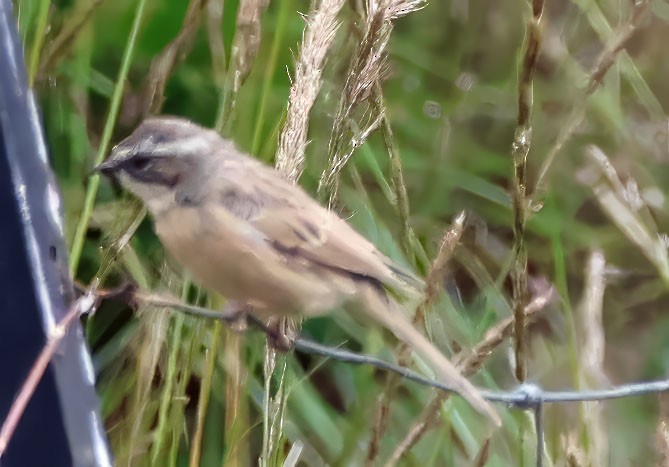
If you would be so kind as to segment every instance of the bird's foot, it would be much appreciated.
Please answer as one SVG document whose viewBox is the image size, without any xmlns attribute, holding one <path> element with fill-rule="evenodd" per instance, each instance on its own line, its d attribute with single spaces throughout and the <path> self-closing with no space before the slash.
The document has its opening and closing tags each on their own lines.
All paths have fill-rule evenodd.
<svg viewBox="0 0 669 467">
<path fill-rule="evenodd" d="M 233 332 L 242 333 L 246 331 L 249 328 L 247 316 L 252 312 L 252 307 L 246 303 L 234 301 L 227 301 L 224 307 L 223 312 L 226 316 L 225 320 L 228 326 Z"/>
<path fill-rule="evenodd" d="M 285 318 L 270 318 L 267 323 L 267 343 L 274 349 L 281 352 L 286 352 L 292 349 L 295 341 L 300 336 L 298 332 L 292 324 L 292 320 Z"/>
</svg>

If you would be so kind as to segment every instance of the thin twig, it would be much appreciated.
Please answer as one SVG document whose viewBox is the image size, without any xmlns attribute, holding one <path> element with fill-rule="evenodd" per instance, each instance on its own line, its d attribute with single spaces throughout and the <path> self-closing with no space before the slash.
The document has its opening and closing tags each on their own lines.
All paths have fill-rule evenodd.
<svg viewBox="0 0 669 467">
<path fill-rule="evenodd" d="M 80 297 L 71 304 L 66 314 L 52 329 L 45 345 L 36 360 L 11 407 L 0 429 L 0 459 L 3 456 L 19 422 L 43 375 L 49 363 L 72 324 L 81 316 L 92 311 L 95 307 L 97 300 L 94 294 L 90 293 Z"/>
</svg>

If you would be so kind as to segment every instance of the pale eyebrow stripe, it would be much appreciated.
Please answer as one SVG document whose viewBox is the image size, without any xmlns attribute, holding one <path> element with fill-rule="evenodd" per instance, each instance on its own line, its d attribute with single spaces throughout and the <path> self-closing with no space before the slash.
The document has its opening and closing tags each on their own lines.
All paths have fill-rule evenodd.
<svg viewBox="0 0 669 467">
<path fill-rule="evenodd" d="M 209 145 L 206 139 L 200 136 L 192 137 L 166 143 L 162 143 L 154 147 L 152 153 L 157 156 L 172 155 L 176 153 L 191 153 L 200 152 L 207 149 Z"/>
</svg>

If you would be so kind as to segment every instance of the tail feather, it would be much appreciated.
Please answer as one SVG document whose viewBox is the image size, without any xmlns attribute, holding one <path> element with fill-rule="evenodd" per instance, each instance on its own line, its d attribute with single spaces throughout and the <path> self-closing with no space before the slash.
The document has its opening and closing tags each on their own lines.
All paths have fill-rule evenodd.
<svg viewBox="0 0 669 467">
<path fill-rule="evenodd" d="M 427 338 L 416 329 L 394 300 L 388 298 L 384 291 L 371 284 L 365 286 L 361 293 L 363 304 L 368 314 L 375 320 L 387 328 L 400 340 L 408 345 L 431 366 L 439 380 L 453 389 L 472 405 L 477 411 L 490 417 L 497 426 L 502 425 L 499 415 L 489 402 L 484 399 L 480 393 L 453 365 Z"/>
</svg>

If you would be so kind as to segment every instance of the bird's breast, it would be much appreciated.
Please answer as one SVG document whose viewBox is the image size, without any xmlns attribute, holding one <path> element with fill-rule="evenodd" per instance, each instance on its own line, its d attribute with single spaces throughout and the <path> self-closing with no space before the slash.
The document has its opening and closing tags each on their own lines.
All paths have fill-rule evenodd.
<svg viewBox="0 0 669 467">
<path fill-rule="evenodd" d="M 285 314 L 292 313 L 321 314 L 345 302 L 355 289 L 349 278 L 332 276 L 331 271 L 309 263 L 288 258 L 273 248 L 271 239 L 267 239 L 249 223 L 217 208 L 200 207 L 180 207 L 172 209 L 156 219 L 156 232 L 169 253 L 183 266 L 190 271 L 196 281 L 230 299 L 251 303 L 268 313 Z"/>
</svg>

